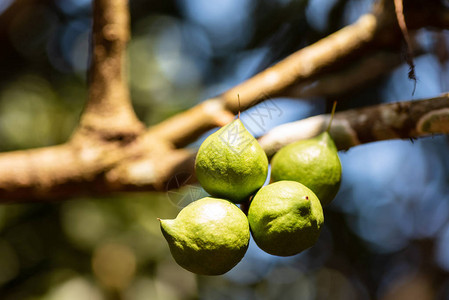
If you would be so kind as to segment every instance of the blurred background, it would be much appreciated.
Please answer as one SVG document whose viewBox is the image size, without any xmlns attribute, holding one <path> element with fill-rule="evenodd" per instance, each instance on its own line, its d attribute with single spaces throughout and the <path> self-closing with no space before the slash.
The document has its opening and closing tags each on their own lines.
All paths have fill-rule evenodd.
<svg viewBox="0 0 449 300">
<path fill-rule="evenodd" d="M 338 196 L 325 211 L 325 225 L 318 243 L 312 248 L 297 256 L 282 258 L 264 254 L 252 241 L 244 260 L 228 274 L 216 277 L 195 276 L 179 267 L 172 259 L 156 218 L 174 218 L 182 207 L 205 194 L 198 186 L 187 186 L 171 192 L 128 194 L 104 198 L 80 198 L 49 204 L 13 204 L 0 206 L 0 300 L 19 300 L 202 299 L 449 299 L 449 144 L 447 135 L 415 140 L 403 140 L 373 143 L 356 147 L 340 154 L 343 167 L 343 182 Z M 157 123 L 231 87 L 293 52 L 355 21 L 372 8 L 373 0 L 217 0 L 165 1 L 130 0 L 132 39 L 129 45 L 129 82 L 134 106 L 140 119 L 148 125 Z M 0 0 L 0 152 L 52 145 L 66 141 L 75 127 L 85 100 L 91 18 L 91 1 L 85 0 Z M 436 96 L 449 90 L 448 46 L 449 32 L 422 29 L 415 34 L 422 53 L 415 59 L 418 82 L 413 96 L 413 83 L 407 79 L 408 66 L 402 63 L 390 73 L 341 95 L 305 100 L 271 99 L 261 107 L 276 112 L 262 122 L 255 121 L 254 109 L 242 114 L 242 120 L 254 135 L 258 136 L 275 125 L 326 112 L 334 99 L 340 100 L 337 110 L 377 103 Z"/>
</svg>

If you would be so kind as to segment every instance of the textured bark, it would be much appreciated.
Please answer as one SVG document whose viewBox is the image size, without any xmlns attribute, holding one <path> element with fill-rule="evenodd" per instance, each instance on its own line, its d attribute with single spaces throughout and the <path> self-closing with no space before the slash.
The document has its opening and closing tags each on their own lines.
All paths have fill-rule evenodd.
<svg viewBox="0 0 449 300">
<path fill-rule="evenodd" d="M 438 134 L 449 134 L 449 93 L 436 98 L 390 103 L 350 110 L 335 113 L 334 119 L 329 132 L 339 150 L 345 150 L 358 145 L 378 141 L 394 139 L 411 139 Z M 274 155 L 283 146 L 296 141 L 313 137 L 327 129 L 331 115 L 327 114 L 312 117 L 298 121 L 281 125 L 271 130 L 258 141 L 269 156 Z"/>
<path fill-rule="evenodd" d="M 329 74 L 325 74 L 315 79 L 307 80 L 292 87 L 284 96 L 296 98 L 331 97 L 338 96 L 348 91 L 352 91 L 356 88 L 361 88 L 373 81 L 390 72 L 402 63 L 401 55 L 396 52 L 379 51 L 368 56 L 355 61 L 340 71 Z"/>
<path fill-rule="evenodd" d="M 90 76 L 88 100 L 80 121 L 80 125 L 76 134 L 91 134 L 91 130 L 105 139 L 114 139 L 135 138 L 145 128 L 136 117 L 130 100 L 129 89 L 126 78 L 126 46 L 130 36 L 129 29 L 128 0 L 95 0 L 93 7 L 93 55 Z"/>
</svg>

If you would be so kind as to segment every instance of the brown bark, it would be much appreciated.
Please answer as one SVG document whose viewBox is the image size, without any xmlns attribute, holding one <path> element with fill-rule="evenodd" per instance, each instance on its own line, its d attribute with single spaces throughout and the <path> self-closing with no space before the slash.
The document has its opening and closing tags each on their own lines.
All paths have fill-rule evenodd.
<svg viewBox="0 0 449 300">
<path fill-rule="evenodd" d="M 131 102 L 126 77 L 126 47 L 130 36 L 129 29 L 128 0 L 95 0 L 93 6 L 93 36 L 92 41 L 93 45 L 92 64 L 90 70 L 90 76 L 88 100 L 81 118 L 79 127 L 75 134 L 88 134 L 92 131 L 106 139 L 116 138 L 121 139 L 128 137 L 135 138 L 144 128 L 135 115 Z"/>
<path fill-rule="evenodd" d="M 412 139 L 439 134 L 449 134 L 449 93 L 436 98 L 390 103 L 339 112 L 336 113 L 329 132 L 339 150 L 346 150 L 357 145 L 384 140 L 397 139 Z M 326 130 L 331 116 L 327 114 L 312 117 L 298 121 L 281 125 L 266 133 L 259 141 L 268 156 L 272 156 L 283 146 L 296 141 L 313 137 Z"/>
</svg>

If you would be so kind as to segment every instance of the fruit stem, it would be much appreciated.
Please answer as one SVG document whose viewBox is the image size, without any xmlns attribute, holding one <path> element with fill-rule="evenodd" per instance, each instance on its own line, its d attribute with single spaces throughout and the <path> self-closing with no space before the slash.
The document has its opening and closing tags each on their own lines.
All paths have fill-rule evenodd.
<svg viewBox="0 0 449 300">
<path fill-rule="evenodd" d="M 337 102 L 338 101 L 334 101 L 333 104 L 331 112 L 331 114 L 328 126 L 327 127 L 326 132 L 328 132 L 329 134 L 330 129 L 334 116 L 336 108 Z"/>
<path fill-rule="evenodd" d="M 237 94 L 238 100 L 238 109 L 239 107 L 238 112 L 238 119 L 240 119 L 240 109 L 241 111 L 240 104 L 240 99 L 239 94 Z"/>
<path fill-rule="evenodd" d="M 246 216 L 247 214 L 248 216 L 249 204 L 250 204 L 249 201 L 244 202 L 240 203 L 240 208 Z"/>
</svg>

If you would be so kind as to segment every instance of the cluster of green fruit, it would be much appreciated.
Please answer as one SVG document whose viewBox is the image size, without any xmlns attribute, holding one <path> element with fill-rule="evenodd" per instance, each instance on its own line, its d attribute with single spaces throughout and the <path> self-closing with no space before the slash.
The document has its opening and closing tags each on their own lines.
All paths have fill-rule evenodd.
<svg viewBox="0 0 449 300">
<path fill-rule="evenodd" d="M 335 196 L 339 188 L 341 177 L 341 166 L 334 143 L 326 131 L 313 139 L 296 142 L 281 149 L 271 160 L 271 178 L 274 183 L 262 187 L 266 181 L 268 170 L 268 158 L 256 139 L 245 128 L 239 118 L 207 137 L 198 151 L 195 165 L 197 178 L 205 190 L 213 196 L 200 199 L 186 206 L 174 220 L 160 220 L 162 232 L 168 243 L 175 261 L 184 268 L 194 273 L 206 275 L 217 275 L 225 273 L 234 267 L 243 257 L 247 250 L 251 233 L 257 245 L 263 250 L 272 255 L 285 256 L 295 255 L 315 244 L 319 236 L 324 219 L 322 205 L 328 204 Z M 250 201 L 247 217 L 236 204 Z"/>
</svg>

